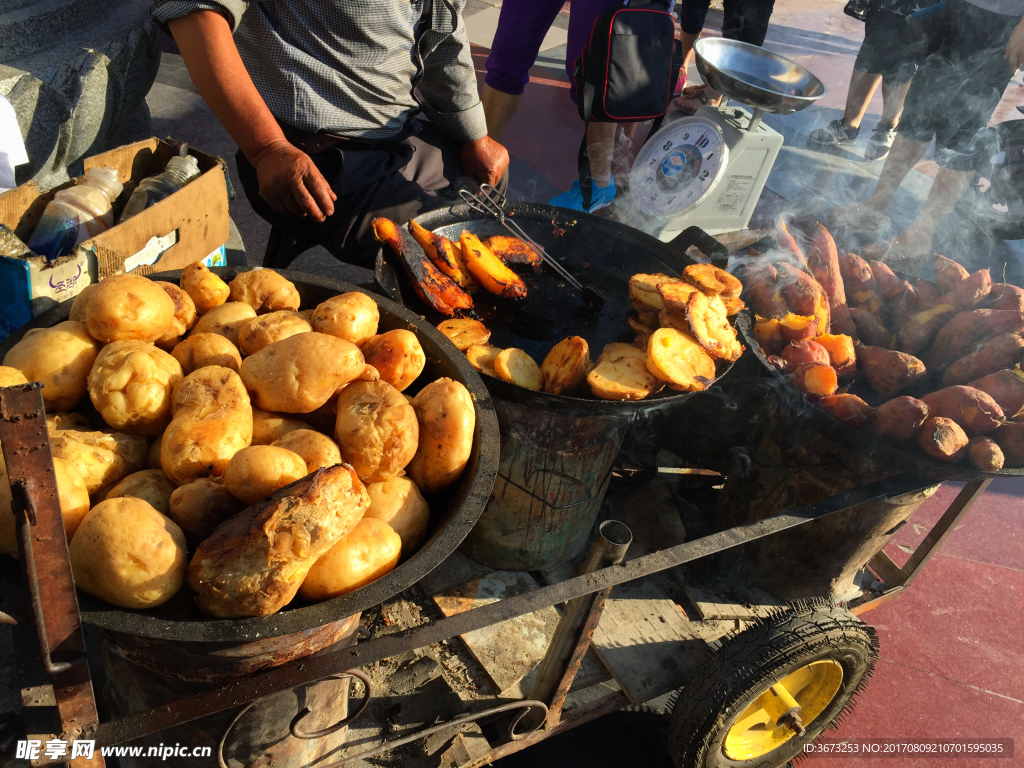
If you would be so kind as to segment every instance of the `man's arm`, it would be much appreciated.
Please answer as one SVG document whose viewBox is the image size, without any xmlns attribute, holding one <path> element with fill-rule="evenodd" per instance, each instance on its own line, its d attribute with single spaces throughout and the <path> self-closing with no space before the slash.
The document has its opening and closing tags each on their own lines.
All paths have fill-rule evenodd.
<svg viewBox="0 0 1024 768">
<path fill-rule="evenodd" d="M 1024 68 L 1024 17 L 1020 22 L 1016 25 L 1008 43 L 1004 56 L 1008 61 L 1014 72 L 1018 69 Z"/>
<path fill-rule="evenodd" d="M 486 120 L 477 90 L 476 75 L 465 25 L 459 13 L 457 30 L 432 52 L 425 62 L 419 89 L 423 97 L 424 112 L 444 133 L 461 142 L 461 158 L 463 174 L 482 183 L 497 184 L 510 164 L 506 148 L 487 136 Z M 462 3 L 453 0 L 460 8 Z"/>
<path fill-rule="evenodd" d="M 336 196 L 309 156 L 289 143 L 253 83 L 236 48 L 228 21 L 218 11 L 200 10 L 167 22 L 193 81 L 200 94 L 257 171 L 261 195 L 274 210 L 298 216 L 308 215 L 318 222 L 333 214 Z"/>
</svg>

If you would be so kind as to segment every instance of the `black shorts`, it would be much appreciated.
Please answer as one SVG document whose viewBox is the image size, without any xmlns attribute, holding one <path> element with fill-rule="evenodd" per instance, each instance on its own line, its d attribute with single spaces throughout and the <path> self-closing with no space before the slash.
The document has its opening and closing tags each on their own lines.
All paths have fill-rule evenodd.
<svg viewBox="0 0 1024 768">
<path fill-rule="evenodd" d="M 906 17 L 887 10 L 869 8 L 865 20 L 865 36 L 854 65 L 855 70 L 875 74 L 881 74 L 885 85 L 898 86 L 908 82 L 914 75 L 918 67 L 918 56 L 911 50 Z"/>
<path fill-rule="evenodd" d="M 1005 48 L 1014 28 L 1021 19 L 983 10 L 963 0 L 948 0 L 935 31 L 932 53 L 922 63 L 909 89 L 899 127 L 899 134 L 912 141 L 926 143 L 936 138 L 936 164 L 953 170 L 975 170 L 983 150 L 987 124 L 1013 74 L 1004 56 Z"/>
</svg>

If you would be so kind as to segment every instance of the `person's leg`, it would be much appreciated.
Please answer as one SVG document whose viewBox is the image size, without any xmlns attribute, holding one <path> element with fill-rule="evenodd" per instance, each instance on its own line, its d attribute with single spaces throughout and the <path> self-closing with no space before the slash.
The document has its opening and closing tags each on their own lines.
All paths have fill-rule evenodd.
<svg viewBox="0 0 1024 768">
<path fill-rule="evenodd" d="M 887 216 L 896 191 L 912 169 L 924 156 L 929 146 L 928 142 L 913 141 L 901 133 L 896 138 L 889 153 L 874 192 L 862 205 L 866 212 Z"/>
<path fill-rule="evenodd" d="M 870 102 L 882 80 L 881 74 L 861 71 L 855 68 L 852 74 L 843 117 L 844 124 L 854 129 L 859 129 Z"/>
<path fill-rule="evenodd" d="M 592 179 L 600 187 L 608 187 L 612 182 L 611 167 L 614 150 L 614 141 L 618 123 L 597 123 L 591 122 L 588 127 L 587 136 L 588 151 L 590 159 Z"/>
<path fill-rule="evenodd" d="M 497 27 L 486 64 L 487 71 L 481 97 L 487 120 L 489 137 L 498 141 L 518 108 L 521 96 L 529 79 L 529 70 L 534 64 L 544 38 L 563 5 L 559 0 L 508 0 L 502 3 Z"/>
<path fill-rule="evenodd" d="M 725 0 L 723 5 L 724 13 L 722 33 L 723 38 L 736 40 L 760 47 L 764 42 L 773 10 L 775 0 Z"/>
<path fill-rule="evenodd" d="M 865 147 L 865 159 L 871 161 L 882 159 L 888 155 L 897 135 L 897 128 L 903 108 L 905 98 L 910 86 L 910 79 L 901 84 L 890 84 L 883 79 L 882 97 L 883 101 L 883 107 L 880 119 Z"/>
<path fill-rule="evenodd" d="M 906 258 L 917 259 L 930 256 L 932 252 L 932 237 L 937 225 L 954 207 L 975 176 L 975 170 L 956 170 L 940 166 L 921 212 L 911 225 L 894 239 L 893 244 L 901 249 Z"/>
</svg>

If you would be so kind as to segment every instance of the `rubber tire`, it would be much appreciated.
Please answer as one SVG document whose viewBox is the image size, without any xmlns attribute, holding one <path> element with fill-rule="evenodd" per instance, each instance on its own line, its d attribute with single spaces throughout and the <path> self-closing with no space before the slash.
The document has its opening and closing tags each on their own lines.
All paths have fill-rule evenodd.
<svg viewBox="0 0 1024 768">
<path fill-rule="evenodd" d="M 716 654 L 716 662 L 708 666 L 702 675 L 683 688 L 670 716 L 667 732 L 667 751 L 677 768 L 780 768 L 802 753 L 804 744 L 811 742 L 827 728 L 835 728 L 871 675 L 879 651 L 875 631 L 848 611 L 820 598 L 793 602 L 788 608 L 728 639 Z M 734 761 L 725 756 L 722 745 L 732 718 L 738 716 L 763 690 L 810 661 L 832 659 L 844 667 L 844 680 L 836 697 L 812 723 L 806 725 L 805 736 L 793 738 L 771 752 L 752 760 Z"/>
</svg>

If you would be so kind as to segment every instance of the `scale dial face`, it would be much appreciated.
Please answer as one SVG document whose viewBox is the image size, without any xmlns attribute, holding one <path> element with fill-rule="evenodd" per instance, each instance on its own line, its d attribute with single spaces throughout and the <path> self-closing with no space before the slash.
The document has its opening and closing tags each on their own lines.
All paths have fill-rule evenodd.
<svg viewBox="0 0 1024 768">
<path fill-rule="evenodd" d="M 712 119 L 700 115 L 681 118 L 664 127 L 648 140 L 635 161 L 630 174 L 630 190 L 636 204 L 647 214 L 658 217 L 667 217 L 677 215 L 698 204 L 713 191 L 723 176 L 728 162 L 728 148 L 721 127 Z"/>
</svg>

